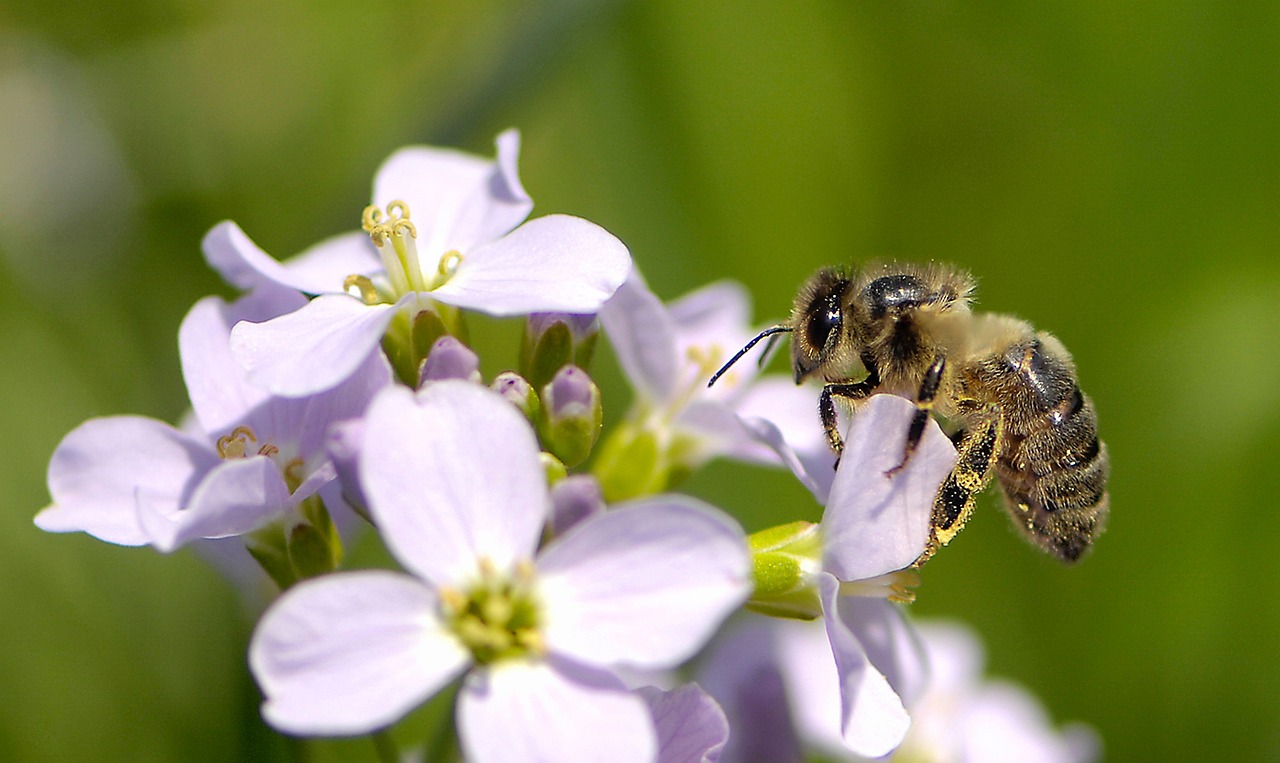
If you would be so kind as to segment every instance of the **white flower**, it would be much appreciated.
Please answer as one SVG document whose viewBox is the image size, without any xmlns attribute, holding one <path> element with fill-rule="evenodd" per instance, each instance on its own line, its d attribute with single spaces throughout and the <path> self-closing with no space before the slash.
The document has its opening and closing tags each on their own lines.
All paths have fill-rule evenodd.
<svg viewBox="0 0 1280 763">
<path fill-rule="evenodd" d="M 755 463 L 789 466 L 822 501 L 830 484 L 834 459 L 826 443 L 818 417 L 817 390 L 798 386 L 782 374 L 758 378 L 756 363 L 742 361 L 708 388 L 712 374 L 756 333 L 749 326 L 749 301 L 742 285 L 726 281 L 704 287 L 665 305 L 648 288 L 636 270 L 600 311 L 600 320 L 623 369 L 637 393 L 637 401 L 616 438 L 651 437 L 658 455 L 658 473 L 694 470 L 712 457 L 723 456 Z M 617 480 L 604 476 L 602 480 L 608 489 Z"/>
<path fill-rule="evenodd" d="M 263 319 L 297 307 L 304 299 L 299 293 L 266 284 L 230 306 L 215 296 L 199 301 L 186 316 L 178 333 L 183 371 L 198 426 L 187 432 L 142 416 L 114 416 L 89 420 L 63 438 L 50 463 L 48 478 L 53 504 L 36 516 L 36 525 L 50 532 L 83 531 L 109 542 L 125 545 L 151 545 L 168 552 L 196 538 L 219 538 L 246 534 L 280 517 L 319 493 L 331 509 L 342 505 L 335 469 L 324 448 L 326 430 L 336 421 L 360 415 L 377 390 L 391 383 L 386 362 L 373 357 L 353 371 L 345 383 L 306 399 L 276 397 L 248 383 L 242 370 L 231 361 L 227 340 L 233 323 L 244 318 Z"/>
<path fill-rule="evenodd" d="M 378 571 L 337 574 L 300 584 L 283 596 L 261 621 L 251 645 L 250 662 L 266 696 L 263 714 L 275 727 L 298 734 L 355 734 L 388 725 L 465 672 L 458 702 L 458 729 L 469 761 L 527 761 L 652 760 L 656 736 L 645 702 L 626 690 L 613 668 L 662 669 L 686 660 L 748 593 L 748 562 L 742 532 L 724 515 L 691 499 L 664 497 L 615 509 L 582 521 L 541 551 L 536 550 L 551 504 L 533 433 L 516 409 L 489 390 L 460 381 L 441 381 L 414 395 L 403 388 L 388 389 L 375 400 L 367 417 L 360 467 L 372 514 L 390 550 L 414 576 Z"/>
<path fill-rule="evenodd" d="M 522 223 L 533 207 L 516 174 L 519 134 L 509 130 L 498 137 L 498 158 L 492 161 L 455 151 L 424 147 L 405 148 L 395 153 L 380 168 L 374 182 L 373 205 L 364 212 L 365 231 L 333 237 L 283 265 L 265 254 L 232 222 L 219 223 L 205 238 L 207 260 L 233 284 L 248 287 L 265 279 L 320 296 L 292 314 L 259 324 L 245 323 L 233 332 L 233 352 L 257 383 L 278 394 L 301 396 L 336 385 L 376 349 L 398 315 L 403 315 L 400 340 L 409 348 L 413 317 L 425 310 L 437 311 L 447 328 L 456 322 L 455 310 L 464 309 L 505 316 L 542 312 L 590 313 L 598 309 L 623 281 L 631 264 L 625 245 L 594 223 L 566 215 L 551 215 Z"/>
</svg>

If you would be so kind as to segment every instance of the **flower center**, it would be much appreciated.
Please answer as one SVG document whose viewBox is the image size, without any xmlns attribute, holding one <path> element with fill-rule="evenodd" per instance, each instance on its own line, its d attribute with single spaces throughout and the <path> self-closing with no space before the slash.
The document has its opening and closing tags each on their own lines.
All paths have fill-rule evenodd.
<svg viewBox="0 0 1280 763">
<path fill-rule="evenodd" d="M 350 293 L 357 292 L 359 297 L 368 304 L 391 301 L 411 292 L 428 292 L 444 284 L 456 271 L 463 258 L 460 252 L 451 249 L 440 256 L 435 268 L 423 270 L 416 241 L 418 229 L 410 219 L 410 209 L 404 201 L 389 202 L 385 211 L 373 205 L 364 208 L 362 219 L 362 225 L 378 252 L 385 270 L 391 293 L 391 300 L 384 300 L 373 282 L 365 276 L 349 275 L 344 282 L 344 290 Z"/>
<path fill-rule="evenodd" d="M 465 590 L 446 588 L 440 590 L 444 621 L 452 632 L 461 640 L 478 664 L 488 664 L 501 660 L 543 654 L 544 648 L 539 630 L 540 611 L 533 589 L 534 571 L 532 564 L 526 561 L 518 564 L 513 574 L 501 574 L 488 559 L 481 559 L 479 579 Z"/>
<path fill-rule="evenodd" d="M 304 464 L 301 458 L 290 459 L 280 464 L 280 449 L 274 444 L 267 442 L 258 445 L 259 439 L 251 427 L 241 425 L 227 435 L 220 437 L 215 444 L 218 456 L 224 460 L 247 458 L 255 455 L 268 457 L 276 461 L 291 492 L 301 485 L 304 476 L 303 471 Z"/>
</svg>

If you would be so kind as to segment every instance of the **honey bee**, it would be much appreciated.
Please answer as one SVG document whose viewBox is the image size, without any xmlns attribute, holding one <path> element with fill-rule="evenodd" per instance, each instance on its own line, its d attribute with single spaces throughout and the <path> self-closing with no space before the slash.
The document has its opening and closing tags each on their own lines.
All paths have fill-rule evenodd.
<svg viewBox="0 0 1280 763">
<path fill-rule="evenodd" d="M 709 385 L 763 338 L 791 333 L 791 366 L 797 385 L 814 376 L 824 381 L 818 408 L 830 447 L 839 455 L 843 446 L 837 424 L 836 398 L 854 406 L 875 392 L 890 392 L 915 401 L 917 410 L 906 434 L 902 461 L 891 473 L 905 466 L 919 442 L 931 412 L 960 426 L 951 436 L 958 449 L 957 463 L 935 495 L 927 548 L 915 564 L 919 566 L 956 535 L 971 515 L 976 497 L 994 476 L 1002 489 L 1008 514 L 1029 540 L 1066 562 L 1078 561 L 1101 531 L 1110 505 L 1106 485 L 1110 465 L 1106 447 L 1098 438 L 1095 405 L 1079 388 L 1072 357 L 1057 338 L 1011 316 L 971 313 L 970 304 L 975 282 L 968 272 L 943 264 L 880 263 L 851 272 L 835 268 L 820 269 L 800 289 L 787 322 L 760 332 L 711 378 Z"/>
</svg>

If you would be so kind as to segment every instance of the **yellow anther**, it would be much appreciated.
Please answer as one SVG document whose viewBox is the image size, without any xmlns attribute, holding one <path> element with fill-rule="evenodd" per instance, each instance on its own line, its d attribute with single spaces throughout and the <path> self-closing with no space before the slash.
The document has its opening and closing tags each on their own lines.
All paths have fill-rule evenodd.
<svg viewBox="0 0 1280 763">
<path fill-rule="evenodd" d="M 546 655 L 546 646 L 540 632 L 532 628 L 518 630 L 515 635 L 518 644 L 527 650 L 539 656 Z"/>
<path fill-rule="evenodd" d="M 387 212 L 390 222 L 401 220 L 407 221 L 410 216 L 409 207 L 403 200 L 393 200 L 387 206 Z"/>
<path fill-rule="evenodd" d="M 696 367 L 700 376 L 704 376 L 716 370 L 720 366 L 724 351 L 719 345 L 714 344 L 706 346 L 696 345 L 688 347 L 686 356 Z"/>
<path fill-rule="evenodd" d="M 301 458 L 294 458 L 287 463 L 282 470 L 284 478 L 291 492 L 295 490 L 301 485 L 305 478 L 304 463 Z M 262 455 L 275 455 L 279 451 L 272 446 L 273 453 L 262 453 Z"/>
<path fill-rule="evenodd" d="M 377 304 L 380 300 L 377 290 L 372 281 L 367 276 L 353 274 L 344 278 L 343 287 L 344 292 L 358 297 L 367 305 Z"/>
<path fill-rule="evenodd" d="M 416 238 L 416 226 L 410 221 L 408 204 L 398 200 L 388 203 L 386 213 L 374 205 L 367 206 L 362 212 L 362 227 L 370 236 L 375 245 L 382 246 L 388 238 L 397 235 L 407 235 Z"/>
<path fill-rule="evenodd" d="M 441 256 L 438 265 L 438 273 L 446 279 L 455 274 L 463 259 L 463 255 L 456 250 L 450 250 Z"/>
<path fill-rule="evenodd" d="M 456 613 L 463 611 L 467 606 L 469 601 L 467 596 L 456 589 L 448 587 L 442 587 L 438 589 L 438 595 L 441 602 L 448 611 Z"/>
<path fill-rule="evenodd" d="M 230 434 L 220 437 L 215 445 L 220 458 L 224 459 L 241 458 L 246 456 L 250 444 L 258 441 L 251 428 L 244 426 L 235 428 Z"/>
</svg>

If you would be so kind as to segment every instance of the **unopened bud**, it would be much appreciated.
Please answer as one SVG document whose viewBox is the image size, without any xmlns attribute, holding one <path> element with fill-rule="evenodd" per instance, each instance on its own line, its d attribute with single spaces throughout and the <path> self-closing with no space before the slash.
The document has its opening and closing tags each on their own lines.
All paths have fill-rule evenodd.
<svg viewBox="0 0 1280 763">
<path fill-rule="evenodd" d="M 546 448 L 571 468 L 579 464 L 587 458 L 599 434 L 603 418 L 603 413 L 599 389 L 585 371 L 576 366 L 569 365 L 562 368 L 541 391 L 543 414 L 541 421 L 540 432 Z"/>
<path fill-rule="evenodd" d="M 490 387 L 494 391 L 520 409 L 530 421 L 536 421 L 541 413 L 541 402 L 533 387 L 525 378 L 514 372 L 506 371 L 497 375 Z"/>
<path fill-rule="evenodd" d="M 454 379 L 481 383 L 478 355 L 456 338 L 450 335 L 446 335 L 437 339 L 422 364 L 419 375 L 419 388 L 427 382 Z"/>
<path fill-rule="evenodd" d="M 605 507 L 601 486 L 593 476 L 585 474 L 570 475 L 554 485 L 551 490 L 552 509 L 549 521 L 550 529 L 553 536 L 561 535 L 579 522 L 603 512 Z"/>
</svg>

